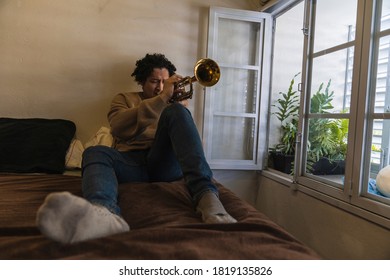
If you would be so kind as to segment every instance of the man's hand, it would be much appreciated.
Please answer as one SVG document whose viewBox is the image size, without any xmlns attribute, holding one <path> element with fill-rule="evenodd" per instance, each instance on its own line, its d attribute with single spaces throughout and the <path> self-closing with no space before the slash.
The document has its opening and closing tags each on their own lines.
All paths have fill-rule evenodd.
<svg viewBox="0 0 390 280">
<path fill-rule="evenodd" d="M 173 75 L 164 81 L 164 84 L 163 89 L 160 94 L 161 98 L 166 102 L 169 102 L 173 95 L 174 94 L 175 84 L 182 79 L 182 76 L 174 74 L 175 75 Z"/>
</svg>

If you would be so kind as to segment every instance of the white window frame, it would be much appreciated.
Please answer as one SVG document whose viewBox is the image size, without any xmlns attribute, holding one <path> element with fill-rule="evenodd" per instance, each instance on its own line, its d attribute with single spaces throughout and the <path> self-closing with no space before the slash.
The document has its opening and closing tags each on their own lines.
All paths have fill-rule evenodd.
<svg viewBox="0 0 390 280">
<path fill-rule="evenodd" d="M 266 137 L 269 90 L 270 57 L 272 25 L 271 15 L 259 12 L 238 10 L 218 7 L 210 7 L 209 18 L 208 45 L 207 56 L 212 59 L 217 58 L 217 53 L 218 23 L 220 18 L 260 23 L 261 29 L 257 44 L 263 49 L 259 49 L 257 65 L 230 65 L 217 62 L 221 68 L 240 69 L 257 71 L 256 108 L 256 113 L 245 113 L 219 112 L 215 111 L 213 95 L 214 91 L 213 87 L 206 88 L 205 101 L 204 105 L 205 111 L 203 130 L 203 134 L 204 148 L 207 161 L 212 169 L 252 170 L 259 170 L 263 168 L 263 160 L 267 152 Z M 253 160 L 212 159 L 212 152 L 212 142 L 213 120 L 214 116 L 253 118 L 255 125 L 253 147 Z"/>
</svg>

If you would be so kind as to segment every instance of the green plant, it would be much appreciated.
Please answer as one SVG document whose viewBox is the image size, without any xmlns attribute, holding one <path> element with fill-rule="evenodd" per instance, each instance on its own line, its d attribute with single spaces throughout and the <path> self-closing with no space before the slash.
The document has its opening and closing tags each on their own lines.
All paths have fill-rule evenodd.
<svg viewBox="0 0 390 280">
<path fill-rule="evenodd" d="M 301 73 L 297 73 L 292 79 L 289 86 L 287 92 L 279 92 L 279 98 L 277 99 L 275 104 L 271 105 L 273 107 L 277 109 L 271 114 L 274 114 L 280 122 L 280 142 L 270 149 L 271 151 L 280 153 L 288 155 L 293 155 L 295 152 L 295 146 L 298 123 L 299 98 L 299 94 L 297 90 L 294 89 L 295 78 Z"/>
<path fill-rule="evenodd" d="M 307 160 L 309 164 L 318 161 L 322 158 L 327 158 L 330 163 L 336 160 L 344 160 L 345 158 L 347 147 L 348 123 L 348 119 L 311 118 L 309 124 L 308 156 Z M 334 92 L 330 90 L 331 80 L 329 80 L 325 89 L 323 90 L 324 85 L 322 82 L 316 93 L 312 96 L 310 106 L 310 113 L 315 114 L 326 114 L 332 112 L 328 111 L 334 108 L 332 104 L 334 96 Z"/>
<path fill-rule="evenodd" d="M 309 136 L 307 150 L 307 170 L 311 172 L 314 163 L 319 161 L 322 158 L 326 158 L 331 163 L 337 160 L 344 160 L 347 148 L 348 124 L 348 119 L 334 119 L 315 117 L 310 119 L 308 126 L 309 132 Z M 299 73 L 292 78 L 287 92 L 279 92 L 279 97 L 276 101 L 276 103 L 271 106 L 276 109 L 272 114 L 275 115 L 280 122 L 280 142 L 270 149 L 270 153 L 276 153 L 290 156 L 295 154 L 295 146 L 298 129 L 299 93 L 294 87 L 295 80 Z M 330 91 L 331 81 L 330 79 L 325 88 L 322 82 L 315 94 L 311 97 L 310 110 L 310 114 L 329 114 L 334 107 L 332 104 L 334 97 L 334 91 Z"/>
</svg>

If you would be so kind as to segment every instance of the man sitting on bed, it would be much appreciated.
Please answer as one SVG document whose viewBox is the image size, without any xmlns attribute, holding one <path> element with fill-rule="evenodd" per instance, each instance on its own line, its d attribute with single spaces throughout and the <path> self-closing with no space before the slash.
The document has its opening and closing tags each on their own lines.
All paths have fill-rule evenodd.
<svg viewBox="0 0 390 280">
<path fill-rule="evenodd" d="M 118 184 L 127 182 L 172 181 L 184 178 L 197 211 L 201 213 L 204 223 L 233 223 L 237 221 L 227 213 L 219 199 L 217 187 L 212 183 L 212 173 L 205 159 L 201 140 L 189 110 L 185 106 L 185 102 L 169 103 L 174 93 L 174 86 L 182 77 L 175 74 L 176 68 L 163 54 L 148 54 L 136 62 L 136 67 L 132 75 L 142 88 L 142 92 L 122 93 L 114 97 L 108 116 L 114 141 L 114 147 L 94 146 L 86 149 L 83 155 L 83 173 L 82 188 L 84 199 L 66 192 L 53 193 L 48 195 L 37 214 L 37 224 L 42 233 L 50 238 L 63 243 L 72 243 L 129 231 L 129 226 L 121 216 L 118 204 Z"/>
</svg>

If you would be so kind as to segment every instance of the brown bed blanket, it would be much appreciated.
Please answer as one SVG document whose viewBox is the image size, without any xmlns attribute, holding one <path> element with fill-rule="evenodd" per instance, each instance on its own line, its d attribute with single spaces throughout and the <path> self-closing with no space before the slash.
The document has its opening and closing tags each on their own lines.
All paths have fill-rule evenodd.
<svg viewBox="0 0 390 280">
<path fill-rule="evenodd" d="M 133 183 L 120 185 L 120 204 L 123 216 L 132 228 L 129 232 L 70 245 L 64 245 L 50 240 L 41 235 L 35 224 L 35 213 L 48 193 L 60 191 L 69 191 L 74 194 L 81 195 L 81 178 L 76 176 L 52 175 L 0 175 L 1 202 L 0 213 L 0 259 L 195 259 L 209 260 L 214 259 L 319 259 L 318 255 L 298 241 L 291 235 L 219 183 L 220 198 L 228 212 L 239 221 L 235 224 L 202 224 L 201 217 L 195 211 L 184 183 L 180 181 L 169 183 Z"/>
</svg>

